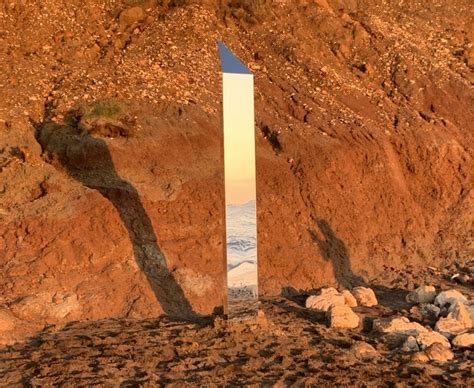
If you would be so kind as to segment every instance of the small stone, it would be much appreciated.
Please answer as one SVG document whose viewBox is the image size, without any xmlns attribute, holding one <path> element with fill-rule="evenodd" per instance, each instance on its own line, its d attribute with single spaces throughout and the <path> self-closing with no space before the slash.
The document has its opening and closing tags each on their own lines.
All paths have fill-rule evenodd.
<svg viewBox="0 0 474 388">
<path fill-rule="evenodd" d="M 360 320 L 357 314 L 354 313 L 350 307 L 344 306 L 334 306 L 326 313 L 329 323 L 330 327 L 335 328 L 355 328 L 359 326 Z"/>
<path fill-rule="evenodd" d="M 406 301 L 410 303 L 432 303 L 435 299 L 436 295 L 436 291 L 435 287 L 431 286 L 427 286 L 425 285 L 419 287 L 413 291 L 406 295 Z"/>
<path fill-rule="evenodd" d="M 380 356 L 380 355 L 376 349 L 371 345 L 363 341 L 359 341 L 352 346 L 352 351 L 356 358 L 363 361 L 369 361 L 373 359 L 381 357 Z"/>
<path fill-rule="evenodd" d="M 382 318 L 374 320 L 373 325 L 374 331 L 385 334 L 396 334 L 406 336 L 417 336 L 421 333 L 429 331 L 423 326 L 418 323 L 414 322 L 410 322 L 408 318 L 404 317 L 397 317 L 395 318 Z"/>
<path fill-rule="evenodd" d="M 313 309 L 320 312 L 327 312 L 331 307 L 338 306 L 345 306 L 345 299 L 343 295 L 339 293 L 336 289 L 332 288 L 321 289 L 321 295 L 314 295 L 307 298 L 305 305 L 308 308 Z"/>
<path fill-rule="evenodd" d="M 352 290 L 352 292 L 360 306 L 371 307 L 377 305 L 378 303 L 377 299 L 374 292 L 371 288 L 361 287 L 357 287 Z"/>
<path fill-rule="evenodd" d="M 420 351 L 420 349 L 417 341 L 415 337 L 413 336 L 408 336 L 403 344 L 401 349 L 405 352 L 416 352 Z"/>
<path fill-rule="evenodd" d="M 453 318 L 460 322 L 464 327 L 469 329 L 473 327 L 473 321 L 472 323 L 470 312 L 467 306 L 462 303 L 457 302 L 450 306 L 449 311 Z"/>
<path fill-rule="evenodd" d="M 454 355 L 452 351 L 448 348 L 437 342 L 429 346 L 425 351 L 426 355 L 428 356 L 430 360 L 435 361 L 442 363 L 453 359 Z"/>
<path fill-rule="evenodd" d="M 420 308 L 422 313 L 424 317 L 430 320 L 436 320 L 440 313 L 440 308 L 437 306 L 433 304 L 420 304 Z"/>
<path fill-rule="evenodd" d="M 474 346 L 474 333 L 466 333 L 458 335 L 457 336 L 453 338 L 452 343 L 454 347 L 461 348 L 473 348 Z"/>
<path fill-rule="evenodd" d="M 448 348 L 444 346 L 439 343 L 434 343 L 423 351 L 415 353 L 412 357 L 412 361 L 417 362 L 422 362 L 435 361 L 441 363 L 443 363 L 453 359 L 454 355 L 452 351 Z"/>
<path fill-rule="evenodd" d="M 439 343 L 448 348 L 452 347 L 451 346 L 449 341 L 446 337 L 439 333 L 434 331 L 429 331 L 427 332 L 421 333 L 416 337 L 417 343 L 418 343 L 421 350 L 425 350 L 428 347 L 434 343 Z"/>
<path fill-rule="evenodd" d="M 440 308 L 432 304 L 420 304 L 412 307 L 410 310 L 411 315 L 416 319 L 422 321 L 426 320 L 432 323 L 435 323 L 440 313 Z"/>
<path fill-rule="evenodd" d="M 448 304 L 452 305 L 456 302 L 467 303 L 467 299 L 463 294 L 456 290 L 452 289 L 449 290 L 440 292 L 436 297 L 434 303 L 436 305 L 440 307 L 441 308 Z"/>
<path fill-rule="evenodd" d="M 435 330 L 442 334 L 444 336 L 450 339 L 459 334 L 465 331 L 466 329 L 462 323 L 452 317 L 451 312 L 447 317 L 439 319 L 435 326 Z"/>
<path fill-rule="evenodd" d="M 357 307 L 357 301 L 356 299 L 349 290 L 343 290 L 341 294 L 344 296 L 345 301 L 345 305 L 349 307 Z"/>
</svg>

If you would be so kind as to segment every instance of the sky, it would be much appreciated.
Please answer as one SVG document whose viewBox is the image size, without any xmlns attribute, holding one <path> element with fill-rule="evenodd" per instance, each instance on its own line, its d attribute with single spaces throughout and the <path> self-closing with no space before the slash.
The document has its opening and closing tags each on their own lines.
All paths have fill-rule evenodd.
<svg viewBox="0 0 474 388">
<path fill-rule="evenodd" d="M 255 172 L 255 137 L 254 114 L 253 75 L 240 73 L 223 73 L 223 90 L 224 144 L 225 178 L 225 186 L 226 204 L 241 204 L 256 199 Z"/>
</svg>

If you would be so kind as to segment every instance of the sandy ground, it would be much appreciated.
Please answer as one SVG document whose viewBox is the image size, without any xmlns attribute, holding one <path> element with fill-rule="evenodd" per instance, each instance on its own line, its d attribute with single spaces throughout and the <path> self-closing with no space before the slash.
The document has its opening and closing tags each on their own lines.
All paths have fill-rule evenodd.
<svg viewBox="0 0 474 388">
<path fill-rule="evenodd" d="M 262 299 L 261 307 L 264 317 L 246 323 L 228 322 L 219 317 L 204 318 L 197 322 L 176 322 L 165 317 L 144 320 L 112 319 L 89 322 L 72 322 L 59 330 L 49 327 L 28 341 L 4 348 L 0 352 L 0 381 L 2 386 L 53 386 L 66 384 L 73 386 L 128 386 L 220 384 L 237 385 L 258 384 L 279 386 L 293 384 L 378 386 L 473 386 L 474 354 L 467 350 L 454 350 L 455 359 L 445 364 L 429 363 L 423 364 L 410 361 L 411 355 L 393 346 L 382 336 L 370 330 L 371 322 L 377 316 L 408 315 L 410 305 L 404 302 L 405 290 L 375 287 L 380 304 L 372 308 L 356 307 L 355 311 L 362 317 L 360 328 L 352 330 L 332 329 L 327 327 L 323 316 L 303 307 L 305 294 Z M 441 289 L 455 287 L 472 298 L 474 289 L 443 280 L 437 286 Z M 371 345 L 378 351 L 371 356 L 356 350 L 364 342 Z"/>
</svg>

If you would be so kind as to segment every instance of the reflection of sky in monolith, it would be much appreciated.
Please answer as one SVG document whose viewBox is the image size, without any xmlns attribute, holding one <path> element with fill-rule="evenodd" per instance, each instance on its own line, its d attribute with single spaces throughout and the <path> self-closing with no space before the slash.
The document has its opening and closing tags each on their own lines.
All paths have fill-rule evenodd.
<svg viewBox="0 0 474 388">
<path fill-rule="evenodd" d="M 243 318 L 256 312 L 257 292 L 257 255 L 256 212 L 255 153 L 254 105 L 253 75 L 248 68 L 227 49 L 224 44 L 220 42 L 219 47 L 223 76 L 223 113 L 224 135 L 225 187 L 226 211 L 227 275 L 228 299 L 228 317 Z"/>
</svg>

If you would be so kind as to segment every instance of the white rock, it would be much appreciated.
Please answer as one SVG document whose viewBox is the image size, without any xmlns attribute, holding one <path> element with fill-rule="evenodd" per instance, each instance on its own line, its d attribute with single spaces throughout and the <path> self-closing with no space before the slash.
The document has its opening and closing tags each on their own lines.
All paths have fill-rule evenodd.
<svg viewBox="0 0 474 388">
<path fill-rule="evenodd" d="M 401 349 L 405 352 L 416 352 L 420 351 L 420 349 L 417 341 L 415 337 L 413 336 L 408 336 L 403 344 Z"/>
<path fill-rule="evenodd" d="M 467 298 L 462 294 L 459 291 L 452 289 L 449 290 L 440 292 L 436 297 L 434 303 L 435 304 L 442 308 L 443 307 L 447 304 L 453 304 L 456 302 L 467 303 Z"/>
<path fill-rule="evenodd" d="M 373 325 L 373 329 L 379 333 L 388 334 L 396 334 L 406 336 L 417 336 L 421 333 L 428 332 L 428 329 L 418 323 L 414 322 L 410 322 L 408 318 L 404 317 L 398 317 L 394 318 L 383 318 L 374 320 Z"/>
<path fill-rule="evenodd" d="M 326 312 L 330 327 L 335 328 L 355 328 L 359 326 L 360 319 L 357 314 L 354 313 L 350 307 L 344 306 L 334 306 L 327 313 Z"/>
<path fill-rule="evenodd" d="M 427 286 L 425 285 L 419 287 L 413 291 L 406 295 L 406 301 L 410 303 L 432 303 L 435 299 L 436 295 L 436 291 L 435 287 L 431 286 Z"/>
<path fill-rule="evenodd" d="M 357 287 L 352 290 L 352 292 L 360 306 L 371 307 L 377 305 L 378 303 L 377 299 L 374 292 L 371 288 L 361 287 Z"/>
<path fill-rule="evenodd" d="M 448 348 L 452 347 L 451 346 L 449 341 L 446 337 L 439 333 L 434 331 L 427 331 L 429 332 L 420 333 L 416 338 L 416 340 L 421 350 L 425 350 L 428 347 L 434 343 L 439 343 Z"/>
<path fill-rule="evenodd" d="M 328 294 L 334 294 L 338 295 L 340 294 L 338 290 L 332 287 L 321 288 L 320 293 L 321 295 Z"/>
<path fill-rule="evenodd" d="M 462 323 L 452 317 L 451 312 L 447 317 L 439 319 L 435 326 L 435 330 L 442 334 L 444 336 L 450 339 L 459 334 L 465 331 L 466 329 Z"/>
<path fill-rule="evenodd" d="M 473 321 L 472 323 L 470 312 L 468 307 L 462 303 L 456 302 L 450 306 L 449 311 L 450 315 L 455 319 L 461 323 L 465 328 L 472 328 L 473 326 Z"/>
<path fill-rule="evenodd" d="M 458 335 L 457 336 L 453 338 L 452 343 L 454 347 L 463 348 L 465 348 L 474 347 L 474 333 L 466 333 Z"/>
<path fill-rule="evenodd" d="M 341 294 L 344 296 L 345 301 L 345 305 L 349 307 L 357 307 L 358 304 L 356 299 L 349 290 L 343 290 Z"/>
<path fill-rule="evenodd" d="M 305 307 L 321 312 L 326 312 L 332 307 L 345 305 L 345 300 L 344 296 L 334 289 L 322 289 L 320 295 L 313 295 L 308 297 L 305 303 Z"/>
</svg>

